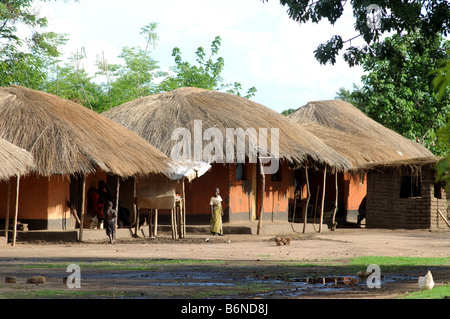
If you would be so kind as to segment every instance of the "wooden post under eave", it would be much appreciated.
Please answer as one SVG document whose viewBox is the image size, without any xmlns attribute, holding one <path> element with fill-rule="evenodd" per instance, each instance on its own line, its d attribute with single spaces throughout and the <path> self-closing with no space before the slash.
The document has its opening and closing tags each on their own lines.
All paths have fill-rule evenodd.
<svg viewBox="0 0 450 319">
<path fill-rule="evenodd" d="M 305 165 L 305 171 L 307 187 L 307 199 L 305 207 L 303 209 L 303 219 L 304 217 L 303 226 L 303 233 L 305 233 L 306 229 L 307 218 L 309 202 L 310 200 L 310 188 L 308 174 L 308 167 L 306 162 Z"/>
<path fill-rule="evenodd" d="M 326 164 L 324 170 L 323 185 L 322 200 L 321 205 L 320 220 L 319 229 L 319 233 L 321 233 L 322 229 L 323 220 L 324 206 L 325 197 L 326 189 L 326 178 L 327 166 Z"/>
<path fill-rule="evenodd" d="M 335 192 L 336 192 L 334 208 L 332 218 L 331 230 L 333 231 L 336 229 L 337 225 L 335 219 L 337 210 L 338 202 L 338 173 L 336 167 L 335 169 Z"/>
<path fill-rule="evenodd" d="M 116 237 L 118 225 L 119 207 L 119 201 L 120 183 L 120 178 L 121 177 L 117 176 L 116 194 L 116 199 L 115 208 L 117 216 L 116 218 L 115 225 L 115 230 L 114 234 Z"/>
<path fill-rule="evenodd" d="M 17 175 L 16 191 L 15 202 L 15 210 L 13 226 L 13 231 L 12 246 L 15 246 L 16 239 L 17 233 L 17 228 L 18 210 L 19 191 L 20 185 L 20 175 Z"/>
<path fill-rule="evenodd" d="M 8 183 L 7 199 L 6 206 L 5 226 L 5 235 L 6 243 L 8 242 L 9 232 L 9 223 L 10 205 L 11 187 L 11 178 Z"/>
<path fill-rule="evenodd" d="M 260 174 L 262 179 L 261 198 L 261 202 L 260 211 L 257 229 L 257 233 L 258 235 L 260 234 L 262 218 L 263 218 L 264 209 L 265 183 L 265 176 L 264 172 L 263 165 L 260 158 L 258 157 L 259 162 L 260 166 Z"/>
<path fill-rule="evenodd" d="M 139 222 L 139 211 L 137 207 L 136 188 L 136 177 L 133 177 L 134 184 L 133 187 L 133 208 L 134 212 L 135 230 L 134 237 L 138 237 L 137 232 L 138 234 Z"/>
<path fill-rule="evenodd" d="M 172 235 L 172 239 L 176 239 L 177 237 L 177 228 L 176 217 L 176 213 L 177 207 L 176 209 L 176 204 L 174 201 L 174 205 L 172 209 L 171 210 L 171 221 Z"/>
<path fill-rule="evenodd" d="M 86 179 L 85 175 L 83 175 L 82 180 L 82 186 L 81 197 L 82 195 L 81 202 L 81 211 L 80 224 L 79 241 L 82 242 L 83 240 L 84 221 L 85 213 L 85 195 Z"/>
<path fill-rule="evenodd" d="M 155 209 L 154 212 L 154 227 L 153 234 L 156 238 L 157 237 L 157 233 L 158 217 L 158 209 Z"/>
<path fill-rule="evenodd" d="M 185 193 L 185 182 L 186 178 L 183 178 L 182 181 L 182 238 L 185 238 L 186 234 L 186 216 Z"/>
</svg>

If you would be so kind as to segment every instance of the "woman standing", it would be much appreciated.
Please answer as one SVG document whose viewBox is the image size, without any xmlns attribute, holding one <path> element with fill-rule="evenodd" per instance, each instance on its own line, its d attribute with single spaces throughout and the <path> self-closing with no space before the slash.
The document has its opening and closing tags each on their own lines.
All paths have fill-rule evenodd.
<svg viewBox="0 0 450 319">
<path fill-rule="evenodd" d="M 211 219 L 210 230 L 212 235 L 218 235 L 223 236 L 222 221 L 223 212 L 221 203 L 222 199 L 220 195 L 219 194 L 219 188 L 215 188 L 213 198 L 212 196 L 210 201 L 211 209 Z"/>
</svg>

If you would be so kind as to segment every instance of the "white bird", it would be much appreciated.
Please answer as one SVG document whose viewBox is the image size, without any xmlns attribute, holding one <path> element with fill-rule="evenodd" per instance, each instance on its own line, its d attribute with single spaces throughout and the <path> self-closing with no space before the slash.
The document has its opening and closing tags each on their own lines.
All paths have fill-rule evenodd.
<svg viewBox="0 0 450 319">
<path fill-rule="evenodd" d="M 423 290 L 427 290 L 431 291 L 434 286 L 434 282 L 433 277 L 430 271 L 429 270 L 425 276 L 420 276 L 418 279 L 419 288 L 423 291 Z"/>
</svg>

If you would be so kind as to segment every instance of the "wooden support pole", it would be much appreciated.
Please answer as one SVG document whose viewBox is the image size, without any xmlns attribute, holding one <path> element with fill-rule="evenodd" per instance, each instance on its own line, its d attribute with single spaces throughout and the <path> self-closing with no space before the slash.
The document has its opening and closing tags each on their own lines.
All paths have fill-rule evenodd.
<svg viewBox="0 0 450 319">
<path fill-rule="evenodd" d="M 442 219 L 444 220 L 448 227 L 450 227 L 450 223 L 449 222 L 438 208 L 438 212 Z"/>
<path fill-rule="evenodd" d="M 154 214 L 152 209 L 148 209 L 148 222 L 149 234 L 149 238 L 153 237 L 153 226 L 154 218 Z"/>
<path fill-rule="evenodd" d="M 154 227 L 153 234 L 156 238 L 157 235 L 157 231 L 158 219 L 158 209 L 155 209 L 154 212 Z"/>
<path fill-rule="evenodd" d="M 15 246 L 17 234 L 17 226 L 18 212 L 18 208 L 20 181 L 20 175 L 17 175 L 16 189 L 15 202 L 15 211 L 13 225 L 12 246 Z"/>
<path fill-rule="evenodd" d="M 10 206 L 11 187 L 11 180 L 10 178 L 8 185 L 7 198 L 6 207 L 5 226 L 5 233 L 6 243 L 8 242 L 9 232 L 9 224 Z"/>
<path fill-rule="evenodd" d="M 185 182 L 186 178 L 183 178 L 182 181 L 182 226 L 183 224 L 182 231 L 182 238 L 185 238 L 186 234 L 186 214 L 185 195 Z"/>
<path fill-rule="evenodd" d="M 116 198 L 115 209 L 117 214 L 118 214 L 119 206 L 119 200 L 120 184 L 120 178 L 121 177 L 117 176 L 116 189 Z"/>
<path fill-rule="evenodd" d="M 135 208 L 134 208 L 136 212 L 136 221 L 135 232 L 134 237 L 136 238 L 140 236 L 138 236 L 138 232 L 140 229 L 140 207 L 135 204 Z"/>
<path fill-rule="evenodd" d="M 135 237 L 139 236 L 137 235 L 139 226 L 139 211 L 137 207 L 136 188 L 136 177 L 133 177 L 134 181 L 133 188 L 133 198 L 134 198 L 133 202 L 134 218 L 135 226 L 135 230 L 134 237 Z"/>
<path fill-rule="evenodd" d="M 116 218 L 115 225 L 115 230 L 114 234 L 116 237 L 118 225 L 119 207 L 120 188 L 120 177 L 118 176 L 117 175 L 116 193 L 116 199 L 115 208 L 117 216 Z"/>
<path fill-rule="evenodd" d="M 82 186 L 81 197 L 82 195 L 81 202 L 81 209 L 80 224 L 79 241 L 82 242 L 83 240 L 84 219 L 85 215 L 85 193 L 86 183 L 86 179 L 85 175 L 83 175 L 82 180 Z"/>
<path fill-rule="evenodd" d="M 325 197 L 326 189 L 326 181 L 327 165 L 325 165 L 324 171 L 323 184 L 323 188 L 321 205 L 320 220 L 319 229 L 319 233 L 321 233 L 322 229 L 323 220 L 324 208 Z"/>
<path fill-rule="evenodd" d="M 292 223 L 295 223 L 295 216 L 296 206 L 297 198 L 296 193 L 294 188 L 294 206 L 293 210 Z"/>
<path fill-rule="evenodd" d="M 172 239 L 175 239 L 176 238 L 175 235 L 174 222 L 174 218 L 173 213 L 174 215 L 174 210 L 172 207 L 171 212 L 171 229 Z"/>
<path fill-rule="evenodd" d="M 336 192 L 334 207 L 332 218 L 332 222 L 331 229 L 333 232 L 336 228 L 337 226 L 335 219 L 337 211 L 338 203 L 338 173 L 336 167 L 335 170 L 335 194 Z"/>
<path fill-rule="evenodd" d="M 261 224 L 263 217 L 264 210 L 264 206 L 265 186 L 265 176 L 264 172 L 263 165 L 260 158 L 258 157 L 260 168 L 260 174 L 262 179 L 261 196 L 261 202 L 260 211 L 257 229 L 257 233 L 259 236 L 261 228 Z"/>
<path fill-rule="evenodd" d="M 177 231 L 176 214 L 176 203 L 174 203 L 174 206 L 171 211 L 171 221 L 172 235 L 172 239 L 176 239 L 177 237 Z"/>
<path fill-rule="evenodd" d="M 308 166 L 306 162 L 305 165 L 305 171 L 307 187 L 307 199 L 306 204 L 303 208 L 303 233 L 305 233 L 306 229 L 307 220 L 308 208 L 311 195 L 310 190 L 309 180 L 308 175 Z"/>
</svg>

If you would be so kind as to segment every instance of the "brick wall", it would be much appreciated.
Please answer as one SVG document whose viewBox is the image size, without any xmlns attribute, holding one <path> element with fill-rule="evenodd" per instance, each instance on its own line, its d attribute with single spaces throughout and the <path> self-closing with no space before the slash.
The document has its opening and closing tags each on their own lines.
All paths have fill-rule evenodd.
<svg viewBox="0 0 450 319">
<path fill-rule="evenodd" d="M 421 176 L 421 197 L 400 198 L 401 175 L 389 170 L 382 172 L 375 172 L 373 171 L 368 173 L 366 213 L 366 226 L 369 228 L 385 228 L 424 229 L 449 229 L 437 212 L 439 208 L 444 215 L 447 213 L 447 204 L 446 195 L 443 189 L 440 189 L 441 193 L 441 199 L 435 198 L 434 187 L 434 172 L 429 169 L 423 169 Z"/>
</svg>

